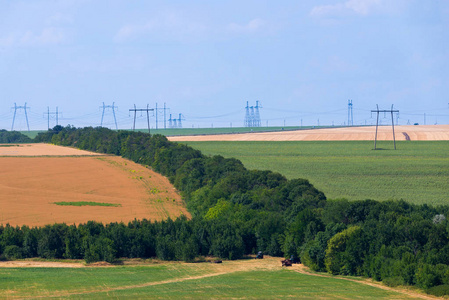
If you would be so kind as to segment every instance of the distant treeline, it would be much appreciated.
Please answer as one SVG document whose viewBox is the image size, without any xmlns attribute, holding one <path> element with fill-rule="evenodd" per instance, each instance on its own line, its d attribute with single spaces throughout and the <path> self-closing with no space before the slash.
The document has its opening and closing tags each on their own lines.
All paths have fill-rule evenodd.
<svg viewBox="0 0 449 300">
<path fill-rule="evenodd" d="M 167 177 L 181 193 L 193 217 L 161 221 L 136 220 L 127 224 L 120 223 L 100 224 L 92 221 L 78 226 L 58 224 L 37 228 L 0 226 L 0 249 L 2 257 L 8 259 L 28 257 L 61 258 L 83 258 L 88 262 L 103 260 L 111 262 L 122 257 L 155 257 L 165 260 L 177 260 L 192 261 L 199 256 L 211 255 L 229 259 L 235 259 L 261 251 L 272 256 L 297 257 L 313 270 L 345 275 L 360 275 L 384 281 L 388 285 L 416 285 L 436 295 L 449 293 L 449 222 L 445 219 L 449 211 L 449 206 L 435 207 L 424 205 L 413 205 L 403 201 L 392 201 L 380 202 L 372 200 L 355 201 L 339 200 L 327 200 L 324 194 L 316 189 L 305 179 L 288 180 L 280 174 L 269 171 L 247 170 L 239 160 L 205 156 L 188 146 L 168 141 L 164 136 L 125 131 L 113 131 L 103 128 L 88 128 L 80 129 L 58 126 L 47 132 L 38 134 L 34 141 L 76 147 L 85 150 L 118 155 L 147 166 Z"/>
<path fill-rule="evenodd" d="M 13 131 L 7 131 L 3 129 L 1 130 L 0 131 L 0 143 L 29 143 L 33 142 L 33 140 L 27 136 L 20 133 L 21 132 Z"/>
</svg>

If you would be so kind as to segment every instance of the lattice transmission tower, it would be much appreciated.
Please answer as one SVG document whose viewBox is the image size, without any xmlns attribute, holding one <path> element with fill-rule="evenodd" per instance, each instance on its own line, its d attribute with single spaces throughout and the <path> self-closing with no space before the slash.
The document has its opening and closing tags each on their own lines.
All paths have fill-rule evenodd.
<svg viewBox="0 0 449 300">
<path fill-rule="evenodd" d="M 348 126 L 353 126 L 353 105 L 352 100 L 348 100 Z"/>
<path fill-rule="evenodd" d="M 27 109 L 29 109 L 30 108 L 25 105 L 27 105 L 26 102 L 24 106 L 17 106 L 15 102 L 13 107 L 14 111 L 14 114 L 12 124 L 11 131 L 15 130 L 14 129 L 14 126 L 17 110 L 23 109 L 24 111 L 27 124 L 28 131 L 30 131 L 30 129 L 27 114 Z"/>
<path fill-rule="evenodd" d="M 247 100 L 247 104 L 245 108 L 246 110 L 244 122 L 244 126 L 247 127 L 252 127 L 251 124 L 251 119 L 249 109 L 249 103 Z"/>
<path fill-rule="evenodd" d="M 103 126 L 103 122 L 104 118 L 105 110 L 110 108 L 111 109 L 112 109 L 114 120 L 116 128 L 117 129 L 118 129 L 117 122 L 116 118 L 115 111 L 118 107 L 114 105 L 115 103 L 113 102 L 112 106 L 110 105 L 105 105 L 104 101 L 102 107 L 99 107 L 103 109 L 102 111 L 101 126 L 100 124 L 101 128 Z"/>
<path fill-rule="evenodd" d="M 247 127 L 261 127 L 261 122 L 260 113 L 259 109 L 263 107 L 261 105 L 258 100 L 257 102 L 256 100 L 256 106 L 249 106 L 249 102 L 247 100 L 247 104 L 245 108 L 246 112 L 245 113 L 244 126 Z"/>
</svg>

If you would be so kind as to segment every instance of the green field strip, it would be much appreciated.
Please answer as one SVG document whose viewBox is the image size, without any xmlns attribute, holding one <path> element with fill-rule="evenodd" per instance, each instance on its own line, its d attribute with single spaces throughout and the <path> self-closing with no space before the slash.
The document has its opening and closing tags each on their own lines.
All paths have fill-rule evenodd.
<svg viewBox="0 0 449 300">
<path fill-rule="evenodd" d="M 97 202 L 78 201 L 76 202 L 54 202 L 53 204 L 59 205 L 62 206 L 98 206 L 115 207 L 119 207 L 122 205 L 120 204 L 109 203 Z"/>
</svg>

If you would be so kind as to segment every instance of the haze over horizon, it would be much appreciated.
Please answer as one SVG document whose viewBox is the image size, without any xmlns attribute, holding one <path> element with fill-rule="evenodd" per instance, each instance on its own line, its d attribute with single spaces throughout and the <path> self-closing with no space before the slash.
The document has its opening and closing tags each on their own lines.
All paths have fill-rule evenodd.
<svg viewBox="0 0 449 300">
<path fill-rule="evenodd" d="M 114 103 L 119 108 L 115 111 L 119 128 L 130 129 L 134 120 L 128 111 L 135 105 L 139 108 L 159 108 L 158 127 L 163 129 L 163 105 L 167 105 L 167 117 L 184 115 L 183 127 L 243 127 L 246 103 L 254 107 L 259 100 L 262 126 L 341 125 L 348 122 L 348 99 L 352 100 L 354 125 L 375 124 L 375 115 L 370 112 L 378 104 L 380 109 L 399 109 L 398 124 L 449 124 L 449 1 L 384 0 L 256 1 L 169 1 L 77 0 L 58 1 L 48 0 L 22 1 L 0 2 L 0 129 L 11 130 L 15 105 L 31 107 L 26 111 L 31 130 L 47 129 L 47 106 L 52 113 L 59 107 L 59 125 L 100 126 L 103 110 L 102 105 L 110 106 Z M 17 110 L 14 130 L 27 130 L 23 108 Z M 106 107 L 103 123 L 106 127 L 115 128 L 111 107 Z M 146 128 L 146 116 L 139 113 L 136 127 Z M 155 128 L 155 116 L 151 113 L 151 127 Z M 55 115 L 51 114 L 50 127 L 55 125 Z"/>
</svg>

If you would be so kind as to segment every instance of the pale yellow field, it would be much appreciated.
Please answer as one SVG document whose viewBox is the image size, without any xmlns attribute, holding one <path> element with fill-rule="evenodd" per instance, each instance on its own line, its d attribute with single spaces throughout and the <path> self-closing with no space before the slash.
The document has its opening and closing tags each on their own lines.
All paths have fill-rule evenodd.
<svg viewBox="0 0 449 300">
<path fill-rule="evenodd" d="M 0 156 L 98 156 L 103 154 L 86 151 L 73 148 L 69 147 L 58 146 L 49 144 L 37 143 L 39 144 L 0 144 Z"/>
<path fill-rule="evenodd" d="M 273 132 L 250 133 L 236 134 L 208 135 L 195 136 L 184 136 L 168 137 L 172 141 L 331 141 L 370 140 L 374 140 L 376 130 L 375 126 L 369 126 L 367 127 L 355 127 L 335 128 L 317 129 Z M 449 125 L 421 125 L 417 126 L 410 125 L 406 126 L 394 126 L 396 140 L 407 140 L 407 136 L 412 141 L 449 140 Z M 393 131 L 391 126 L 379 126 L 377 140 L 393 140 Z"/>
</svg>

